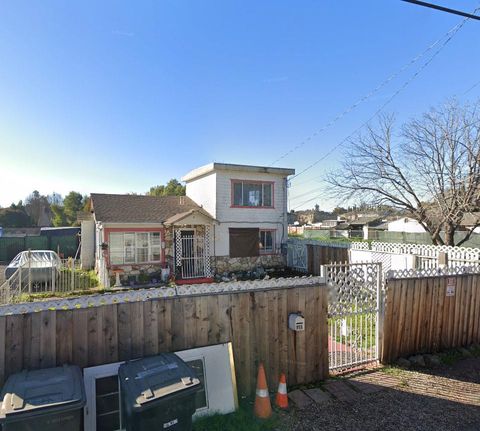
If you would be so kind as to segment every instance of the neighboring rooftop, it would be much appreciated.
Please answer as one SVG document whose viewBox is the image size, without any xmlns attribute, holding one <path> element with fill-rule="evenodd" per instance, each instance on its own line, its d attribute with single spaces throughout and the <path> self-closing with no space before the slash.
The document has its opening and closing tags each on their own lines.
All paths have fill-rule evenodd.
<svg viewBox="0 0 480 431">
<path fill-rule="evenodd" d="M 195 169 L 191 171 L 181 178 L 181 180 L 186 182 L 191 181 L 197 178 L 205 175 L 211 172 L 219 170 L 247 172 L 264 173 L 288 176 L 295 174 L 295 169 L 289 168 L 270 167 L 246 165 L 233 164 L 223 163 L 219 163 L 215 162 Z"/>
<path fill-rule="evenodd" d="M 347 221 L 351 225 L 362 225 L 379 224 L 383 221 L 381 216 L 363 216 L 361 217 L 356 218 L 358 219 Z"/>
<path fill-rule="evenodd" d="M 464 214 L 461 223 L 462 226 L 475 226 L 479 223 L 480 219 L 480 212 L 469 212 Z"/>
<path fill-rule="evenodd" d="M 173 216 L 196 209 L 205 212 L 202 208 L 189 198 L 185 196 L 156 196 L 134 195 L 106 194 L 101 194 L 91 193 L 92 203 L 92 209 L 95 214 L 96 221 L 107 223 L 162 223 Z"/>
</svg>

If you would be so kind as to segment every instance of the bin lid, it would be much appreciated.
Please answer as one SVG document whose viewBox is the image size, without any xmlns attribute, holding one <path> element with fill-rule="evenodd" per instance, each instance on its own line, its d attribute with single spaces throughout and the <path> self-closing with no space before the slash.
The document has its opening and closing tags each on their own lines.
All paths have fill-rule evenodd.
<svg viewBox="0 0 480 431">
<path fill-rule="evenodd" d="M 142 408 L 151 402 L 162 398 L 177 392 L 191 389 L 198 390 L 201 386 L 200 380 L 197 377 L 195 371 L 176 355 L 172 353 L 164 353 L 159 355 L 134 361 L 127 362 L 119 367 L 119 376 L 122 386 L 122 392 L 133 408 Z"/>
<path fill-rule="evenodd" d="M 76 403 L 84 405 L 85 401 L 85 394 L 81 370 L 76 366 L 66 366 L 31 371 L 25 370 L 9 377 L 3 388 L 0 396 L 2 403 L 0 409 L 0 420 L 19 415 L 32 415 L 38 413 L 44 409 L 51 409 L 57 411 L 63 407 L 67 408 Z"/>
</svg>

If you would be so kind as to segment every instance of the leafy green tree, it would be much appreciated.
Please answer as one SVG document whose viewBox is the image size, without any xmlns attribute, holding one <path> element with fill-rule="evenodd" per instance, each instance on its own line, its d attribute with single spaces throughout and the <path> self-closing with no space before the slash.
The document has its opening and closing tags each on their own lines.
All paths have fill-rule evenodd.
<svg viewBox="0 0 480 431">
<path fill-rule="evenodd" d="M 65 214 L 64 207 L 60 205 L 54 204 L 51 205 L 52 216 L 53 214 L 52 222 L 53 226 L 58 227 L 64 226 L 68 226 L 68 223 L 67 218 Z"/>
<path fill-rule="evenodd" d="M 63 201 L 63 209 L 66 219 L 67 225 L 75 225 L 77 222 L 77 213 L 83 210 L 85 203 L 86 197 L 79 193 L 74 191 L 72 191 L 66 195 Z"/>
<path fill-rule="evenodd" d="M 345 208 L 341 207 L 338 206 L 334 208 L 332 212 L 335 215 L 339 215 L 347 213 L 349 211 Z"/>
<path fill-rule="evenodd" d="M 4 208 L 0 209 L 0 226 L 3 227 L 17 228 L 20 227 L 34 227 L 35 224 L 31 218 L 26 212 L 23 206 L 19 207 L 13 203 L 12 206 L 8 208 Z"/>
<path fill-rule="evenodd" d="M 165 185 L 158 185 L 150 188 L 150 190 L 145 194 L 152 196 L 184 196 L 186 193 L 186 186 L 182 185 L 177 179 L 172 179 Z"/>
<path fill-rule="evenodd" d="M 51 213 L 50 208 L 50 204 L 46 196 L 40 194 L 38 190 L 34 190 L 25 200 L 25 210 L 27 214 L 31 217 L 36 226 L 50 226 Z"/>
</svg>

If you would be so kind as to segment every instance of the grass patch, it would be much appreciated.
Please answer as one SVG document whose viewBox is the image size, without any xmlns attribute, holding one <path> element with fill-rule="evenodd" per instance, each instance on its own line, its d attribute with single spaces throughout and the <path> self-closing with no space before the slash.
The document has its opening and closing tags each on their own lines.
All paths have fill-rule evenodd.
<svg viewBox="0 0 480 431">
<path fill-rule="evenodd" d="M 404 371 L 402 368 L 394 366 L 385 366 L 380 370 L 386 374 L 393 375 L 391 376 L 399 377 L 403 375 Z"/>
<path fill-rule="evenodd" d="M 455 364 L 458 360 L 462 359 L 463 357 L 462 353 L 456 350 L 450 350 L 439 354 L 440 359 L 443 363 L 447 365 L 451 365 Z"/>
<path fill-rule="evenodd" d="M 255 417 L 253 413 L 253 405 L 245 403 L 236 412 L 226 415 L 214 415 L 196 420 L 193 425 L 193 431 L 253 431 L 274 430 L 278 428 L 280 421 L 280 419 L 274 411 L 272 417 L 266 420 L 261 420 Z"/>
<path fill-rule="evenodd" d="M 87 296 L 97 294 L 101 294 L 110 292 L 114 292 L 101 287 L 97 287 L 84 290 L 79 290 L 68 292 L 51 292 L 33 293 L 29 294 L 27 293 L 23 293 L 13 298 L 12 302 L 15 303 L 33 302 L 45 300 L 50 299 L 63 298 L 67 298 L 83 296 Z"/>
<path fill-rule="evenodd" d="M 335 339 L 338 343 L 351 345 L 349 346 L 360 349 L 370 349 L 374 347 L 376 343 L 376 317 L 375 313 L 364 313 L 353 316 L 350 316 L 342 318 L 338 317 L 328 318 L 329 334 L 336 334 Z M 353 314 L 356 310 L 356 306 L 353 302 L 352 304 L 341 304 L 346 307 L 349 307 Z M 342 328 L 342 324 L 345 325 L 343 329 L 347 331 L 348 336 L 341 336 Z"/>
</svg>

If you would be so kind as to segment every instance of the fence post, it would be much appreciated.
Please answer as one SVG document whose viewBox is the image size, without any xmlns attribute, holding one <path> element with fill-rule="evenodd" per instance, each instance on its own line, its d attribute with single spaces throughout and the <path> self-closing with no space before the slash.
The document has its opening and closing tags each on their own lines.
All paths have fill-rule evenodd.
<svg viewBox="0 0 480 431">
<path fill-rule="evenodd" d="M 52 266 L 52 292 L 55 292 L 56 288 L 55 284 L 56 282 L 56 268 L 53 264 Z"/>
<path fill-rule="evenodd" d="M 421 266 L 421 260 L 420 260 L 418 255 L 412 254 L 413 255 L 409 255 L 411 259 L 411 264 L 411 269 L 415 270 L 422 269 Z M 410 269 L 410 268 L 406 268 L 406 269 Z"/>
<path fill-rule="evenodd" d="M 30 295 L 32 293 L 31 274 L 31 251 L 32 250 L 28 249 L 28 291 Z M 20 287 L 20 293 L 22 289 Z M 20 283 L 21 285 L 21 282 Z"/>
<path fill-rule="evenodd" d="M 383 303 L 384 305 L 383 296 L 383 291 L 382 287 L 383 281 L 382 262 L 379 262 L 377 268 L 378 273 L 377 276 L 377 305 L 376 328 L 377 326 L 376 335 L 376 355 L 378 360 L 380 361 L 382 353 L 383 331 Z"/>
<path fill-rule="evenodd" d="M 448 266 L 448 256 L 447 252 L 440 251 L 438 254 L 438 266 L 441 268 L 447 268 Z"/>
<path fill-rule="evenodd" d="M 22 286 L 21 287 L 22 281 L 22 265 L 20 264 L 18 271 L 18 277 L 19 275 L 18 283 L 18 287 L 20 292 L 21 292 Z"/>
<path fill-rule="evenodd" d="M 75 289 L 75 281 L 74 264 L 74 260 L 72 259 L 70 259 L 71 265 L 71 291 L 74 291 Z"/>
</svg>

